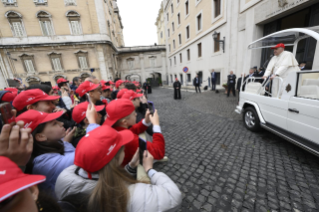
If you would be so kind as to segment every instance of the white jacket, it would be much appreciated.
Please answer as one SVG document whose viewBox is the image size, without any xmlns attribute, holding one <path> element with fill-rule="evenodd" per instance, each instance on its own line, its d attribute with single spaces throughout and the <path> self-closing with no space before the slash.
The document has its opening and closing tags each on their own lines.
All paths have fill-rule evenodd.
<svg viewBox="0 0 319 212">
<path fill-rule="evenodd" d="M 169 211 L 169 212 L 178 210 L 182 201 L 182 195 L 176 184 L 165 174 L 157 171 L 151 178 L 151 184 L 138 183 L 128 186 L 130 194 L 130 200 L 126 210 L 129 212 L 156 212 Z M 59 176 L 57 180 L 55 190 L 58 200 L 62 200 L 67 201 L 77 206 L 79 205 L 79 201 L 82 201 L 83 206 L 83 200 L 86 196 L 86 201 L 87 200 L 98 180 L 92 180 L 86 179 L 76 174 L 77 166 L 73 165 L 64 170 Z M 93 176 L 93 178 L 97 175 Z"/>
</svg>

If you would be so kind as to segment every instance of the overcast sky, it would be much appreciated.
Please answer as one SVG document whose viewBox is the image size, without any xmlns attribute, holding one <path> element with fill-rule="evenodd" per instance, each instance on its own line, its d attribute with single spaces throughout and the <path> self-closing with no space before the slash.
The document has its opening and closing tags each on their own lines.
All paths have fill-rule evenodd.
<svg viewBox="0 0 319 212">
<path fill-rule="evenodd" d="M 161 0 L 116 0 L 119 8 L 122 21 L 124 28 L 124 36 L 125 46 L 140 46 L 153 45 L 158 42 L 157 39 L 157 30 L 155 24 L 158 13 L 160 6 Z"/>
</svg>

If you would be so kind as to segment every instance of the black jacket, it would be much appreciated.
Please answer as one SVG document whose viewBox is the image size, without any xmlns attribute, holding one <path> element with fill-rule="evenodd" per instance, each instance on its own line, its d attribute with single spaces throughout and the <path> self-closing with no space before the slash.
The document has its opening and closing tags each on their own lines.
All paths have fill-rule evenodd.
<svg viewBox="0 0 319 212">
<path fill-rule="evenodd" d="M 227 85 L 232 84 L 236 84 L 236 75 L 234 74 L 232 75 L 228 75 L 227 84 Z"/>
<path fill-rule="evenodd" d="M 174 89 L 178 88 L 181 89 L 181 83 L 179 81 L 175 81 L 173 84 Z"/>
<path fill-rule="evenodd" d="M 196 86 L 201 86 L 201 79 L 199 78 L 197 78 L 198 80 L 196 84 L 196 76 L 193 80 L 193 85 Z"/>
</svg>

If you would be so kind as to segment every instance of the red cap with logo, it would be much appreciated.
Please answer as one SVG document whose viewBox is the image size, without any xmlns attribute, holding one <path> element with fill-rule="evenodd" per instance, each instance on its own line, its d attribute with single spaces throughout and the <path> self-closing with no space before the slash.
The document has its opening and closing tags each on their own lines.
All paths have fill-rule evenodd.
<svg viewBox="0 0 319 212">
<path fill-rule="evenodd" d="M 74 164 L 82 168 L 89 173 L 97 172 L 110 162 L 114 158 L 121 147 L 132 141 L 135 135 L 129 130 L 125 130 L 118 132 L 109 126 L 104 125 L 93 130 L 86 134 L 80 141 L 77 146 L 75 153 Z M 90 179 L 90 173 L 89 177 Z"/>
<path fill-rule="evenodd" d="M 115 86 L 117 88 L 122 84 L 125 82 L 121 80 L 117 80 L 119 81 L 116 81 Z"/>
<path fill-rule="evenodd" d="M 59 78 L 57 81 L 57 84 L 64 83 L 69 83 L 69 81 L 63 78 Z"/>
<path fill-rule="evenodd" d="M 101 85 L 99 84 L 95 84 L 89 81 L 87 81 L 83 82 L 76 90 L 76 93 L 79 94 L 80 98 L 81 97 L 87 93 L 87 92 L 92 91 L 96 89 Z"/>
<path fill-rule="evenodd" d="M 20 192 L 33 186 L 41 183 L 45 181 L 47 177 L 40 175 L 34 175 L 24 174 L 21 170 L 16 164 L 6 157 L 0 156 L 0 188 L 1 186 L 0 193 L 0 202 L 1 202 L 14 195 Z"/>
<path fill-rule="evenodd" d="M 72 118 L 75 122 L 79 124 L 86 116 L 86 112 L 89 104 L 90 103 L 86 101 L 86 102 L 81 103 L 74 107 L 72 114 Z M 95 110 L 98 112 L 102 111 L 105 107 L 104 105 L 99 105 L 101 106 L 95 106 Z"/>
<path fill-rule="evenodd" d="M 135 93 L 133 90 L 129 90 L 123 94 L 121 98 L 122 99 L 135 100 L 133 99 L 138 98 L 144 95 L 142 94 Z"/>
<path fill-rule="evenodd" d="M 54 113 L 47 113 L 34 110 L 29 110 L 16 117 L 16 122 L 20 121 L 24 121 L 24 128 L 31 128 L 32 131 L 36 129 L 39 125 L 45 123 L 55 120 L 63 115 L 64 112 L 62 111 Z"/>
<path fill-rule="evenodd" d="M 271 47 L 271 49 L 284 48 L 285 48 L 285 45 L 282 43 L 277 44 L 275 47 Z"/>
<path fill-rule="evenodd" d="M 119 99 L 129 90 L 125 88 L 121 90 L 117 93 L 117 98 Z"/>
<path fill-rule="evenodd" d="M 111 101 L 106 108 L 107 115 L 107 119 L 105 121 L 103 125 L 113 126 L 117 121 L 129 115 L 134 111 L 135 111 L 135 108 L 133 104 L 130 100 L 124 99 L 118 99 Z"/>
<path fill-rule="evenodd" d="M 110 81 L 105 82 L 108 83 L 111 85 L 114 85 L 115 83 L 114 82 L 110 80 Z"/>
<path fill-rule="evenodd" d="M 12 104 L 19 112 L 21 110 L 27 106 L 35 103 L 41 101 L 52 101 L 56 100 L 60 98 L 60 96 L 50 96 L 46 94 L 46 93 L 39 89 L 32 89 L 30 90 L 22 91 L 14 100 Z"/>
</svg>

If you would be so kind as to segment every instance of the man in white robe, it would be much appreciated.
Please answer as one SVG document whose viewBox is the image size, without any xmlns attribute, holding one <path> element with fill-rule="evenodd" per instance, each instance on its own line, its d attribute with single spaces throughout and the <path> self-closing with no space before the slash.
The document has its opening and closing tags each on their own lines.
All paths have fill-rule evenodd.
<svg viewBox="0 0 319 212">
<path fill-rule="evenodd" d="M 298 63 L 292 53 L 287 51 L 284 51 L 285 46 L 283 43 L 279 43 L 281 44 L 278 44 L 274 47 L 271 48 L 274 49 L 274 55 L 275 55 L 270 61 L 263 77 L 265 79 L 271 76 L 270 78 L 273 82 L 272 83 L 272 97 L 280 97 L 285 84 L 285 78 L 290 74 L 288 73 L 300 71 L 299 66 L 298 68 Z M 279 78 L 283 79 L 283 83 L 282 83 L 280 91 L 279 90 L 281 82 Z M 278 94 L 279 91 L 279 96 Z"/>
</svg>

